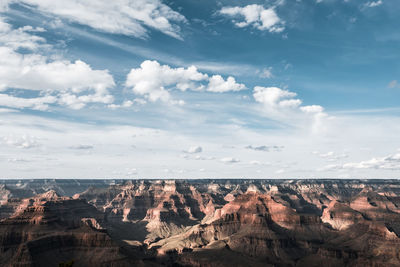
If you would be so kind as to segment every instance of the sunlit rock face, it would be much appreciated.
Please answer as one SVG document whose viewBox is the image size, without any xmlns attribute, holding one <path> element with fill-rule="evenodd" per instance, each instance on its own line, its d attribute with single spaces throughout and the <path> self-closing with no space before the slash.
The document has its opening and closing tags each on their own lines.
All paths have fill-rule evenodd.
<svg viewBox="0 0 400 267">
<path fill-rule="evenodd" d="M 400 181 L 394 180 L 128 180 L 83 180 L 78 183 L 74 180 L 25 180 L 21 181 L 3 180 L 0 184 L 0 266 L 56 266 L 63 262 L 74 261 L 74 266 L 280 266 L 400 266 Z"/>
</svg>

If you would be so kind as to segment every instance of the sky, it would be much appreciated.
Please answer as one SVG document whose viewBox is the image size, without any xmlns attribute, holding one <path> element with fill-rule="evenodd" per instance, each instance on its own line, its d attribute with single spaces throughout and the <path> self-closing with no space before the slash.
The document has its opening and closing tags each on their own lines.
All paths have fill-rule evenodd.
<svg viewBox="0 0 400 267">
<path fill-rule="evenodd" d="M 43 0 L 0 0 L 0 158 L 1 178 L 400 178 L 400 15 L 398 0 L 285 0 L 266 1 L 188 0 L 75 0 L 65 1 Z"/>
</svg>

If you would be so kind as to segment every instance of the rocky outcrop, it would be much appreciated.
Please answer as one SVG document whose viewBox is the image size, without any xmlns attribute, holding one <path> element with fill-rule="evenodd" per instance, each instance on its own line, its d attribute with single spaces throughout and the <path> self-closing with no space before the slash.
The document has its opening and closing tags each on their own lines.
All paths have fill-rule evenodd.
<svg viewBox="0 0 400 267">
<path fill-rule="evenodd" d="M 20 205 L 12 216 L 0 221 L 0 266 L 57 266 L 60 262 L 74 260 L 74 266 L 129 266 L 129 262 L 126 257 L 119 252 L 119 248 L 116 244 L 107 234 L 101 223 L 104 223 L 104 214 L 100 213 L 92 206 L 80 199 L 73 200 L 68 197 L 59 197 L 53 190 L 30 198 L 22 200 Z"/>
<path fill-rule="evenodd" d="M 321 217 L 322 221 L 331 225 L 334 229 L 341 230 L 346 230 L 351 226 L 359 222 L 364 220 L 362 214 L 353 209 L 347 205 L 343 203 L 333 200 L 323 212 L 323 214 Z"/>
<path fill-rule="evenodd" d="M 75 180 L 59 182 L 55 180 L 41 182 L 34 180 L 31 187 L 30 181 L 16 181 L 15 186 L 8 181 L 0 186 L 0 266 L 55 266 L 59 263 L 74 260 L 74 266 L 151 266 L 156 265 L 211 266 L 400 266 L 400 182 L 396 180 L 169 180 L 135 180 L 114 182 L 103 180 L 92 182 L 88 180 L 80 183 Z"/>
</svg>

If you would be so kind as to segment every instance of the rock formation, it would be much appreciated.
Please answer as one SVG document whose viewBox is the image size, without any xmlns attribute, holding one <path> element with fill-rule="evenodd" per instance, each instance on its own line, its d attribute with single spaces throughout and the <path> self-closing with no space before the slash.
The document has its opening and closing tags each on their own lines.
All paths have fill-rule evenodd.
<svg viewBox="0 0 400 267">
<path fill-rule="evenodd" d="M 80 184 L 73 180 L 43 180 L 21 181 L 3 180 L 0 189 L 0 266 L 53 266 L 73 260 L 75 266 L 280 266 L 400 266 L 400 181 L 392 180 L 125 180 L 111 182 L 107 180 L 83 180 Z"/>
</svg>

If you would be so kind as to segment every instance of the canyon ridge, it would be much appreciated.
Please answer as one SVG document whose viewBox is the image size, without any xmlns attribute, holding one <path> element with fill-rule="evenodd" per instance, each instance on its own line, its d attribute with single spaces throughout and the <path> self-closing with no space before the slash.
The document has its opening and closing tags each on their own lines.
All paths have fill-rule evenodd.
<svg viewBox="0 0 400 267">
<path fill-rule="evenodd" d="M 0 266 L 188 266 L 400 266 L 400 180 L 344 180 L 340 179 L 288 180 L 211 179 L 185 180 L 9 180 L 0 180 Z"/>
</svg>

